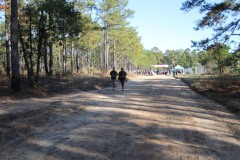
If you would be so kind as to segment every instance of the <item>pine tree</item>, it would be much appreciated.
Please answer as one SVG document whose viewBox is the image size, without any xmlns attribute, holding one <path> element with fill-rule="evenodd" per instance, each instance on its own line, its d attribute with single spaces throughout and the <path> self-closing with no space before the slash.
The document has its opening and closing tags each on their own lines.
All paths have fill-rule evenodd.
<svg viewBox="0 0 240 160">
<path fill-rule="evenodd" d="M 212 28 L 215 33 L 212 37 L 203 40 L 199 42 L 194 42 L 193 40 L 193 45 L 197 47 L 205 47 L 205 48 L 210 44 L 212 44 L 216 42 L 226 43 L 227 42 L 231 42 L 231 38 L 234 36 L 240 36 L 239 32 L 240 30 L 239 26 L 240 22 L 239 14 L 240 12 L 240 5 L 239 1 L 229 0 L 222 0 L 222 2 L 218 2 L 210 3 L 212 2 L 207 2 L 207 0 L 186 0 L 182 5 L 182 6 L 181 10 L 189 12 L 191 10 L 195 8 L 199 8 L 199 12 L 202 14 L 206 14 L 198 21 L 197 22 L 197 26 L 194 28 L 197 30 L 205 28 Z"/>
<path fill-rule="evenodd" d="M 21 91 L 21 79 L 19 67 L 19 62 L 18 45 L 18 1 L 16 0 L 11 0 L 11 59 L 12 73 L 12 77 L 11 88 L 16 91 Z"/>
</svg>

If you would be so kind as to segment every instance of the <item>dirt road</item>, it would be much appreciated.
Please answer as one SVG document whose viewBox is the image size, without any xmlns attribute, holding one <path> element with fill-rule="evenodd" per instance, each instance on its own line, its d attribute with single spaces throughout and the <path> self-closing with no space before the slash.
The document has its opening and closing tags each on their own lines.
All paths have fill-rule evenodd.
<svg viewBox="0 0 240 160">
<path fill-rule="evenodd" d="M 126 89 L 123 93 L 119 87 L 114 91 L 110 88 L 88 92 L 83 92 L 76 94 L 54 97 L 47 99 L 30 99 L 11 101 L 13 100 L 1 100 L 0 109 L 0 159 L 3 160 L 113 160 L 236 160 L 240 159 L 240 118 L 230 113 L 223 107 L 199 95 L 187 87 L 184 83 L 179 80 L 164 76 L 154 76 L 152 77 L 145 77 L 126 83 Z"/>
</svg>

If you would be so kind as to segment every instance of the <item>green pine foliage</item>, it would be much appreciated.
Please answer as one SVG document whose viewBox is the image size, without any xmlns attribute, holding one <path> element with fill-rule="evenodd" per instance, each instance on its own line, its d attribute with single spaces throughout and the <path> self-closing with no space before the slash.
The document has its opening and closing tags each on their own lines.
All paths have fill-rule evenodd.
<svg viewBox="0 0 240 160">
<path fill-rule="evenodd" d="M 179 65 L 186 67 L 193 67 L 197 64 L 212 66 L 218 69 L 220 73 L 231 72 L 239 73 L 239 51 L 230 51 L 228 45 L 222 45 L 217 50 L 215 47 L 218 43 L 230 41 L 231 36 L 239 36 L 238 31 L 238 16 L 239 4 L 234 1 L 225 1 L 217 3 L 208 3 L 204 0 L 189 0 L 183 3 L 182 10 L 187 11 L 197 7 L 200 8 L 200 12 L 205 15 L 197 24 L 196 30 L 207 27 L 213 28 L 216 34 L 212 37 L 199 42 L 194 43 L 196 47 L 202 47 L 200 51 L 187 49 L 183 50 L 167 50 L 165 53 L 156 47 L 149 50 L 145 49 L 141 42 L 141 38 L 135 28 L 129 24 L 128 19 L 134 15 L 134 11 L 128 8 L 128 0 L 83 0 L 79 1 L 71 0 L 27 0 L 29 1 L 20 0 L 18 5 L 19 15 L 19 58 L 22 76 L 28 76 L 28 81 L 30 88 L 39 84 L 39 76 L 45 76 L 63 75 L 77 73 L 81 73 L 81 70 L 91 69 L 95 68 L 102 71 L 106 71 L 113 66 L 117 68 L 123 67 L 127 70 L 133 70 L 137 68 L 148 69 L 153 65 L 160 64 L 167 64 L 172 67 Z M 0 44 L 0 68 L 1 74 L 7 74 L 7 47 L 3 37 L 10 33 L 6 26 L 10 23 L 9 18 L 10 8 L 10 1 L 6 0 L 1 4 L 6 6 L 7 10 L 1 10 L 2 15 L 6 14 L 6 19 L 1 21 Z M 224 21 L 230 16 L 230 20 Z"/>
<path fill-rule="evenodd" d="M 210 45 L 216 42 L 225 43 L 231 43 L 232 41 L 236 41 L 240 35 L 239 32 L 240 28 L 238 27 L 240 18 L 239 17 L 240 9 L 240 5 L 239 1 L 227 0 L 223 0 L 219 2 L 213 2 L 205 0 L 186 0 L 182 5 L 181 11 L 182 10 L 188 12 L 193 9 L 198 8 L 200 13 L 204 16 L 203 17 L 197 21 L 195 29 L 197 30 L 201 29 L 210 28 L 214 31 L 214 35 L 213 36 L 203 40 L 199 42 L 193 42 L 194 46 L 199 47 L 207 48 Z"/>
</svg>

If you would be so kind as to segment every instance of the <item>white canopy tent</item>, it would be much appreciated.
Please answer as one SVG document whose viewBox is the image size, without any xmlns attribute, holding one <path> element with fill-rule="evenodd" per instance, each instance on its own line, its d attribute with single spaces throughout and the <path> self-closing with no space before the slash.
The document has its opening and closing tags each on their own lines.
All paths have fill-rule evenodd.
<svg viewBox="0 0 240 160">
<path fill-rule="evenodd" d="M 152 65 L 152 66 L 157 68 L 157 67 L 161 68 L 159 67 L 164 68 L 168 68 L 170 66 L 166 64 L 162 64 L 160 65 Z"/>
</svg>

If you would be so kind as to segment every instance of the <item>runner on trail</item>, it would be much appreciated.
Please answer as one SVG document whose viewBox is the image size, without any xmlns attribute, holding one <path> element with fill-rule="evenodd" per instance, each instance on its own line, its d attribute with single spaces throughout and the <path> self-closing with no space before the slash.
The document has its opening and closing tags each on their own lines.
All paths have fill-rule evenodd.
<svg viewBox="0 0 240 160">
<path fill-rule="evenodd" d="M 119 75 L 118 80 L 120 80 L 122 88 L 122 92 L 124 89 L 124 82 L 126 78 L 127 74 L 122 67 L 121 70 L 118 75 Z"/>
<path fill-rule="evenodd" d="M 118 74 L 115 70 L 115 67 L 113 67 L 113 69 L 110 73 L 113 86 L 113 92 L 115 87 L 116 87 L 116 83 L 115 85 L 116 81 L 116 76 L 117 78 Z"/>
</svg>

